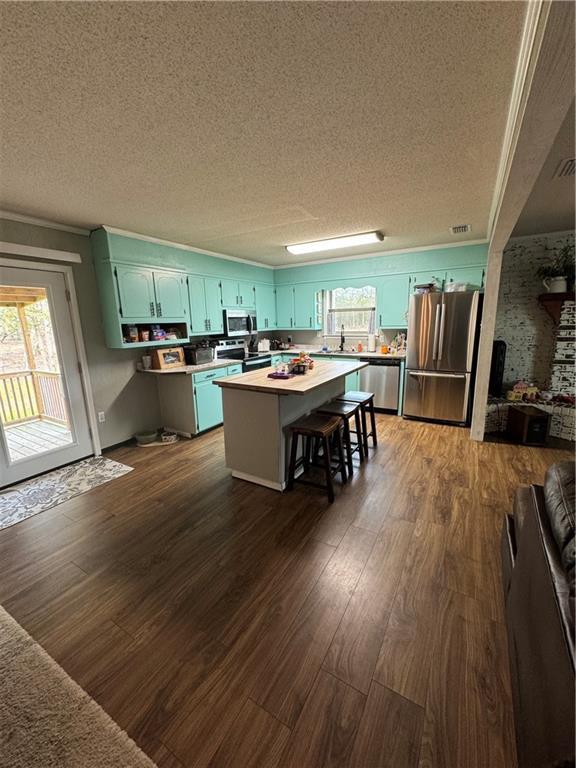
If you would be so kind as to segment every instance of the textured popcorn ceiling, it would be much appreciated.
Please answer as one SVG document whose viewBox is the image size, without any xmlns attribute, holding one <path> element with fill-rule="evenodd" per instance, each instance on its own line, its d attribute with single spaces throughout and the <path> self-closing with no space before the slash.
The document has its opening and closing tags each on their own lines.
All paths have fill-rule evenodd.
<svg viewBox="0 0 576 768">
<path fill-rule="evenodd" d="M 568 113 L 553 145 L 513 232 L 513 237 L 574 229 L 575 225 L 575 177 L 555 178 L 560 161 L 575 157 L 575 120 L 573 104 Z"/>
<path fill-rule="evenodd" d="M 485 237 L 526 5 L 518 2 L 158 3 L 0 3 L 0 7 L 1 103 L 0 124 L 0 208 L 85 227 L 105 224 L 277 265 L 311 259 L 286 255 L 283 245 L 382 228 L 386 241 L 371 250 L 378 251 Z M 470 223 L 471 234 L 453 239 L 449 226 Z"/>
</svg>

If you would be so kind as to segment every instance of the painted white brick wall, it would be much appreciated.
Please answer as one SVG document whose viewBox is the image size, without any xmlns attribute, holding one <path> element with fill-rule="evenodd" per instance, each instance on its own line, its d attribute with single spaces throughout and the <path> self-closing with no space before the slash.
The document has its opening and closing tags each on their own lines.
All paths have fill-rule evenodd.
<svg viewBox="0 0 576 768">
<path fill-rule="evenodd" d="M 574 301 L 564 302 L 558 329 L 538 299 L 538 295 L 545 292 L 541 280 L 536 274 L 538 267 L 550 260 L 550 254 L 545 251 L 545 244 L 564 243 L 575 235 L 568 233 L 551 233 L 532 238 L 518 238 L 510 240 L 504 252 L 495 333 L 495 339 L 503 339 L 507 345 L 504 381 L 508 387 L 518 380 L 534 381 L 541 389 L 548 389 L 556 394 L 576 394 L 575 346 L 576 306 Z M 551 414 L 550 436 L 573 441 L 576 439 L 576 410 L 573 406 L 560 404 L 546 405 L 538 402 L 538 407 Z M 487 404 L 485 432 L 506 431 L 509 404 L 505 402 Z"/>
<path fill-rule="evenodd" d="M 495 331 L 495 339 L 505 340 L 507 347 L 504 380 L 509 385 L 520 379 L 533 381 L 542 388 L 547 388 L 550 378 L 554 349 L 555 325 L 537 298 L 545 290 L 540 279 L 536 274 L 538 267 L 550 261 L 551 257 L 544 249 L 546 242 L 549 247 L 574 235 L 553 233 L 531 238 L 516 238 L 510 240 L 504 252 Z"/>
</svg>

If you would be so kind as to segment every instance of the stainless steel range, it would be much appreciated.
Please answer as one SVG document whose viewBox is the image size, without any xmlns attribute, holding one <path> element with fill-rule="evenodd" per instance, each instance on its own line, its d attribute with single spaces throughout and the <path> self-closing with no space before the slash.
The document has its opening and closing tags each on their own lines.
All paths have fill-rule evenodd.
<svg viewBox="0 0 576 768">
<path fill-rule="evenodd" d="M 222 339 L 214 349 L 214 355 L 215 359 L 233 359 L 242 361 L 243 371 L 250 371 L 271 366 L 271 354 L 267 353 L 249 352 L 245 343 L 232 339 Z"/>
</svg>

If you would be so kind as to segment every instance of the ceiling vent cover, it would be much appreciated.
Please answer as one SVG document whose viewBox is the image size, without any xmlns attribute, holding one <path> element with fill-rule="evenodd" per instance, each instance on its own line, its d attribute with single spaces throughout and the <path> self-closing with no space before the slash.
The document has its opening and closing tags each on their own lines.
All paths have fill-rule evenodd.
<svg viewBox="0 0 576 768">
<path fill-rule="evenodd" d="M 461 225 L 456 225 L 451 227 L 450 230 L 453 235 L 461 234 L 470 232 L 470 225 L 466 224 L 459 224 Z"/>
<path fill-rule="evenodd" d="M 570 177 L 575 175 L 576 163 L 576 159 L 572 158 L 568 158 L 570 159 L 565 159 L 560 162 L 554 174 L 553 178 L 559 178 Z"/>
</svg>

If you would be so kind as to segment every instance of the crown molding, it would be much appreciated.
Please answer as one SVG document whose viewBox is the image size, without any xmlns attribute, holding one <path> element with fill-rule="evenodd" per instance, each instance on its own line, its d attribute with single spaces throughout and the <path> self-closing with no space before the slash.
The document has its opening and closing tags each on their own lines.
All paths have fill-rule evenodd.
<svg viewBox="0 0 576 768">
<path fill-rule="evenodd" d="M 273 266 L 250 260 L 204 249 L 142 234 L 129 231 L 106 225 L 101 225 L 102 229 L 109 233 L 118 235 L 175 248 L 190 252 L 208 255 L 217 258 L 269 269 L 274 269 Z"/>
<path fill-rule="evenodd" d="M 484 245 L 489 243 L 488 239 L 477 239 L 464 241 L 445 243 L 434 245 L 407 248 L 365 253 L 356 255 L 307 261 L 272 267 L 275 269 L 285 269 L 339 262 L 359 260 L 384 256 L 389 256 L 444 249 L 467 246 Z"/>
<path fill-rule="evenodd" d="M 532 80 L 533 70 L 534 52 L 541 42 L 541 35 L 543 24 L 549 9 L 549 4 L 541 0 L 531 0 L 527 5 L 526 13 L 510 100 L 503 141 L 490 210 L 487 230 L 491 238 L 508 179 L 511 163 L 517 146 L 518 136 L 527 97 Z"/>
<path fill-rule="evenodd" d="M 90 230 L 80 228 L 52 221 L 26 215 L 3 210 L 0 210 L 0 219 L 29 224 L 51 229 L 63 231 L 85 236 L 89 236 Z"/>
</svg>

